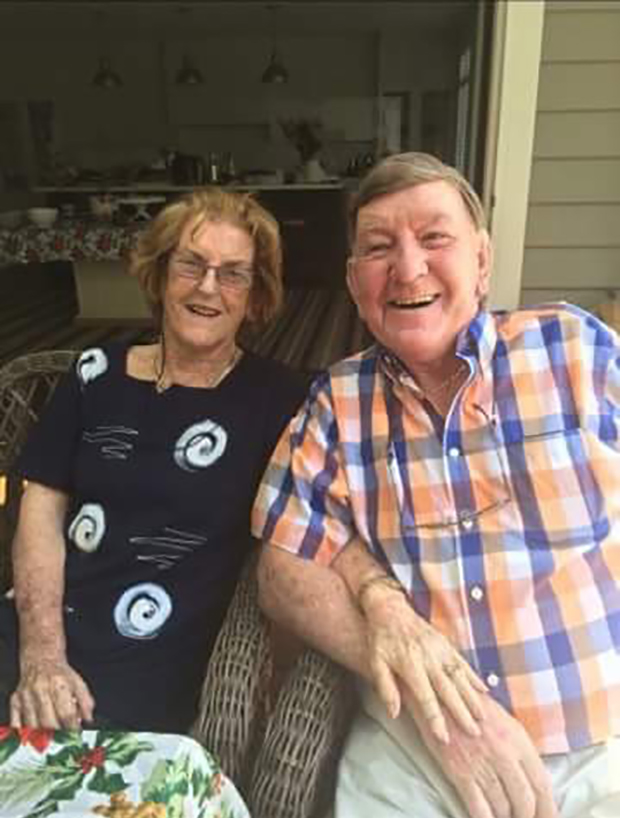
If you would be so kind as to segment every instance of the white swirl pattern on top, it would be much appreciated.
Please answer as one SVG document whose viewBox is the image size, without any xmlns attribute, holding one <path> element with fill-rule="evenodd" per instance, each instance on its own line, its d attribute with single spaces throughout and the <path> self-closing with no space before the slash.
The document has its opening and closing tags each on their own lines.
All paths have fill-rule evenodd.
<svg viewBox="0 0 620 818">
<path fill-rule="evenodd" d="M 75 544 L 77 548 L 87 553 L 91 553 L 97 550 L 104 536 L 106 529 L 105 512 L 101 505 L 94 503 L 86 503 L 81 506 L 70 525 L 67 534 L 69 540 Z"/>
<path fill-rule="evenodd" d="M 175 445 L 174 454 L 174 460 L 179 467 L 190 472 L 206 468 L 211 465 L 221 457 L 225 450 L 227 442 L 227 432 L 213 420 L 208 419 L 191 426 L 182 434 Z"/>
<path fill-rule="evenodd" d="M 84 350 L 80 355 L 76 364 L 76 369 L 78 377 L 82 386 L 84 386 L 107 371 L 108 367 L 108 359 L 105 353 L 101 348 L 96 347 Z"/>
</svg>

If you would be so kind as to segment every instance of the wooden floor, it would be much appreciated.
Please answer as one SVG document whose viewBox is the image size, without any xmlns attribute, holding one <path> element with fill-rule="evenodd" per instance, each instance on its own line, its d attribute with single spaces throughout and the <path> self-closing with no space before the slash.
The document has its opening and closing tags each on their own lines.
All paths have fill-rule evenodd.
<svg viewBox="0 0 620 818">
<path fill-rule="evenodd" d="M 153 336 L 149 329 L 120 323 L 81 325 L 76 322 L 77 304 L 73 279 L 69 264 L 0 268 L 0 365 L 24 353 L 47 349 L 79 349 L 115 340 L 136 343 L 148 342 Z M 310 289 L 292 289 L 287 292 L 283 309 L 274 322 L 257 337 L 247 339 L 247 346 L 264 355 L 278 359 L 300 370 L 309 372 L 319 370 L 366 345 L 369 340 L 346 290 Z"/>
</svg>

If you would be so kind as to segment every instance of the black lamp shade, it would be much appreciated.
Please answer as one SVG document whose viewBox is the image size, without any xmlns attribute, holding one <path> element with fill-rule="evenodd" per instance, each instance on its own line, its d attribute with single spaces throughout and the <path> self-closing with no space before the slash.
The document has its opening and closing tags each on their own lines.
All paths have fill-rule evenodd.
<svg viewBox="0 0 620 818">
<path fill-rule="evenodd" d="M 175 80 L 177 85 L 192 86 L 203 85 L 204 79 L 199 69 L 195 67 L 190 59 L 187 55 L 183 57 L 182 65 L 178 72 L 177 72 Z"/>
<path fill-rule="evenodd" d="M 93 86 L 107 90 L 118 89 L 123 85 L 120 75 L 113 70 L 109 60 L 102 56 L 99 61 L 98 67 L 92 81 Z"/>
</svg>

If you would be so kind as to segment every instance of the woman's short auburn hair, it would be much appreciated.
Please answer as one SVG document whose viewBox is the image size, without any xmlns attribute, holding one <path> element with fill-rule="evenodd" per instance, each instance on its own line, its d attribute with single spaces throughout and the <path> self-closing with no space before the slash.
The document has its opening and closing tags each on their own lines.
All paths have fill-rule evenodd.
<svg viewBox="0 0 620 818">
<path fill-rule="evenodd" d="M 281 305 L 283 297 L 282 270 L 282 250 L 279 226 L 274 217 L 248 193 L 231 192 L 215 186 L 194 191 L 164 207 L 139 235 L 130 259 L 129 273 L 137 278 L 156 322 L 160 328 L 163 314 L 163 297 L 170 255 L 177 247 L 182 234 L 189 224 L 194 224 L 194 232 L 206 222 L 231 224 L 245 231 L 253 241 L 255 275 L 250 293 L 247 323 L 256 326 L 263 326 L 276 314 Z"/>
</svg>

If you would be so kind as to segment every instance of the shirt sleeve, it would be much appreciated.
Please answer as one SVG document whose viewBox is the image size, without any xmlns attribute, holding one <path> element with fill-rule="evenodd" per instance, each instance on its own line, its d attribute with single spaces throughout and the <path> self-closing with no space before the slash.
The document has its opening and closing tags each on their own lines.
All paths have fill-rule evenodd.
<svg viewBox="0 0 620 818">
<path fill-rule="evenodd" d="M 16 464 L 16 471 L 21 477 L 71 494 L 74 486 L 74 469 L 81 432 L 81 391 L 75 366 L 61 378 L 48 404 L 45 408 L 39 420 L 32 429 Z"/>
<path fill-rule="evenodd" d="M 354 529 L 347 483 L 343 466 L 337 426 L 327 375 L 315 382 L 306 401 L 280 438 L 260 486 L 253 510 L 252 529 L 255 536 L 304 558 L 314 560 L 321 564 L 329 564 L 351 539 Z"/>
</svg>

